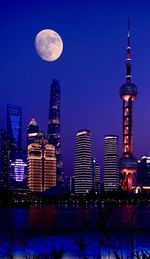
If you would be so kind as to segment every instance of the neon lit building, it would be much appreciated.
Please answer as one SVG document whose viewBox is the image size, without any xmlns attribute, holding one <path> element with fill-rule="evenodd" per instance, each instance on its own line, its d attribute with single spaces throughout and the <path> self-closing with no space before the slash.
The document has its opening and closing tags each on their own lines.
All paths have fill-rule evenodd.
<svg viewBox="0 0 150 259">
<path fill-rule="evenodd" d="M 9 175 L 10 181 L 10 188 L 13 189 L 27 189 L 27 161 L 26 152 L 23 152 L 23 151 L 16 155 L 16 159 L 12 160 L 10 160 L 10 177 Z"/>
<path fill-rule="evenodd" d="M 55 146 L 56 162 L 57 169 L 56 170 L 57 183 L 59 186 L 62 182 L 63 169 L 62 160 L 61 143 L 61 139 L 60 120 L 60 85 L 59 81 L 53 79 L 51 86 L 50 95 L 50 105 L 49 112 L 48 131 L 48 140 L 49 144 L 51 144 Z"/>
<path fill-rule="evenodd" d="M 56 186 L 56 165 L 55 148 L 52 144 L 48 144 L 48 140 L 42 139 L 38 141 L 40 142 L 32 143 L 28 146 L 28 186 L 31 191 L 36 192 L 42 192 L 46 190 Z"/>
<path fill-rule="evenodd" d="M 93 174 L 92 155 L 92 148 L 91 133 L 90 131 L 85 129 L 86 130 L 80 130 L 76 133 L 76 137 L 75 156 L 74 173 L 75 189 L 75 193 L 80 194 L 88 193 L 93 187 Z"/>
<path fill-rule="evenodd" d="M 123 102 L 123 153 L 122 157 L 120 161 L 120 168 L 122 176 L 122 179 L 121 184 L 122 190 L 131 191 L 133 186 L 133 181 L 137 186 L 136 175 L 137 165 L 137 161 L 133 155 L 133 149 L 132 128 L 132 110 L 133 102 L 136 98 L 138 92 L 137 87 L 134 83 L 131 82 L 131 53 L 130 38 L 130 34 L 129 21 L 128 24 L 128 44 L 127 49 L 126 70 L 126 82 L 121 86 L 120 91 L 120 97 L 122 98 Z"/>
<path fill-rule="evenodd" d="M 119 140 L 118 136 L 112 135 L 106 135 L 104 139 L 104 191 L 115 191 L 118 189 L 119 185 Z"/>
</svg>

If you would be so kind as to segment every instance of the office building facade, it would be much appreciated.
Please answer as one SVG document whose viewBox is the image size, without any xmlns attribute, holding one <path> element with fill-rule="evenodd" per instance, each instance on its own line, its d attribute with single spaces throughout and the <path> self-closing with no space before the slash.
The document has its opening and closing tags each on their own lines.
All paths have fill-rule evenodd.
<svg viewBox="0 0 150 259">
<path fill-rule="evenodd" d="M 84 194 L 90 192 L 93 188 L 93 173 L 92 154 L 92 148 L 91 133 L 90 131 L 85 129 L 86 130 L 79 130 L 76 134 L 75 156 L 74 171 L 74 179 L 75 189 L 75 193 L 80 194 Z"/>
<path fill-rule="evenodd" d="M 115 191 L 118 189 L 119 185 L 119 140 L 118 136 L 112 135 L 106 135 L 104 138 L 104 191 L 108 192 L 109 191 Z"/>
<path fill-rule="evenodd" d="M 48 140 L 42 139 L 38 141 L 29 145 L 28 146 L 28 188 L 33 192 L 41 192 L 46 191 L 46 190 L 56 186 L 56 165 L 55 148 L 52 144 L 48 144 Z"/>
<path fill-rule="evenodd" d="M 51 85 L 50 94 L 50 101 L 48 127 L 48 142 L 54 146 L 55 146 L 56 164 L 56 169 L 57 185 L 61 185 L 62 183 L 63 168 L 62 159 L 61 142 L 61 138 L 60 119 L 60 85 L 59 81 L 55 80 L 53 80 Z"/>
</svg>

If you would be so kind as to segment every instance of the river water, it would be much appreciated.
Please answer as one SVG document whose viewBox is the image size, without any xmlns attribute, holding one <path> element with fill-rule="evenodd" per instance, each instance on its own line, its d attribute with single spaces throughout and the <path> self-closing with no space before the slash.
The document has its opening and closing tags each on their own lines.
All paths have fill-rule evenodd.
<svg viewBox="0 0 150 259">
<path fill-rule="evenodd" d="M 54 250 L 57 252 L 63 248 L 63 258 L 78 258 L 81 256 L 85 255 L 89 258 L 115 258 L 114 254 L 117 252 L 120 256 L 123 255 L 127 258 L 134 258 L 131 255 L 133 251 L 146 251 L 150 252 L 150 206 L 141 206 L 125 205 L 109 207 L 104 206 L 99 208 L 95 207 L 70 206 L 64 205 L 57 205 L 31 206 L 27 208 L 0 208 L 0 258 L 6 258 L 5 256 L 14 254 L 14 258 L 20 258 L 27 254 L 31 256 L 36 255 L 41 255 L 41 258 L 46 258 L 46 255 L 51 255 Z"/>
</svg>

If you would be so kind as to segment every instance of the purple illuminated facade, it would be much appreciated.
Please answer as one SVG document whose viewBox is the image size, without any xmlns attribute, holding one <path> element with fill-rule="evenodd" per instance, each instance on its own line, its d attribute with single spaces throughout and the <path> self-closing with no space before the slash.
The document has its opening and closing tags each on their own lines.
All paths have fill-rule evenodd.
<svg viewBox="0 0 150 259">
<path fill-rule="evenodd" d="M 21 156 L 20 153 L 15 160 L 10 160 L 10 188 L 13 189 L 26 189 L 27 187 L 27 163 L 26 154 L 22 152 Z"/>
</svg>

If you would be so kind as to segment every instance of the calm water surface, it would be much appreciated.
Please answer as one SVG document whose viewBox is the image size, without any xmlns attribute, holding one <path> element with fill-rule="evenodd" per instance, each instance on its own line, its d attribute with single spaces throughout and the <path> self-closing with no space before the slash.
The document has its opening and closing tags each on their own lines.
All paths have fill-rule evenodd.
<svg viewBox="0 0 150 259">
<path fill-rule="evenodd" d="M 113 258 L 113 250 L 122 251 L 126 256 L 129 255 L 131 250 L 135 249 L 139 250 L 146 249 L 150 252 L 150 206 L 140 206 L 124 205 L 107 209 L 106 207 L 100 208 L 90 207 L 86 208 L 80 206 L 76 207 L 53 205 L 47 205 L 43 206 L 31 206 L 28 208 L 0 208 L 0 255 L 2 259 L 8 252 L 8 246 L 11 247 L 13 254 L 18 253 L 23 254 L 25 250 L 32 254 L 51 254 L 52 247 L 59 249 L 64 248 L 64 258 L 77 258 L 77 254 L 79 251 L 79 240 L 83 240 L 86 245 L 86 254 L 91 258 L 97 258 L 99 252 L 102 254 L 102 258 L 108 258 L 108 247 L 110 247 L 111 258 Z M 103 231 L 104 223 L 108 229 L 108 231 Z M 102 240 L 99 243 L 98 240 Z"/>
</svg>

